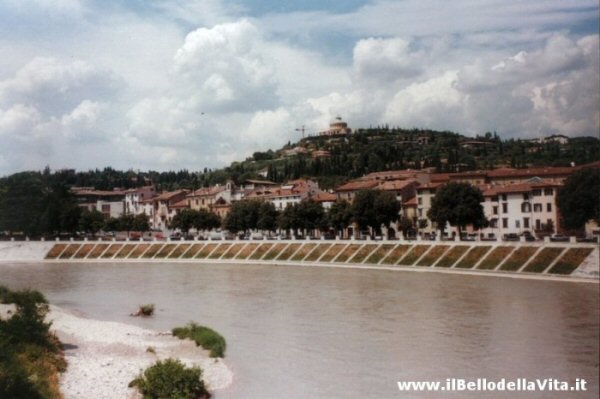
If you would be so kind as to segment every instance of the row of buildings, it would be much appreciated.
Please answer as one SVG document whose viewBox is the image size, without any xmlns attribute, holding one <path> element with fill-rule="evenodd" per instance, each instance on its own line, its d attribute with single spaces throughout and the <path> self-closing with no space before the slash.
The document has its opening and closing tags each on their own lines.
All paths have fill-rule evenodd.
<svg viewBox="0 0 600 399">
<path fill-rule="evenodd" d="M 152 229 L 167 231 L 172 218 L 183 209 L 205 209 L 213 212 L 224 218 L 233 202 L 245 199 L 272 202 L 279 211 L 288 206 L 309 199 L 319 202 L 327 209 L 336 201 L 352 201 L 360 190 L 381 190 L 392 192 L 402 205 L 401 214 L 413 221 L 420 234 L 434 233 L 438 227 L 426 216 L 437 190 L 448 182 L 466 182 L 480 189 L 484 197 L 483 209 L 490 226 L 478 232 L 489 237 L 499 237 L 505 234 L 515 234 L 543 232 L 550 234 L 561 231 L 559 211 L 556 202 L 558 190 L 569 175 L 582 168 L 600 168 L 600 161 L 592 164 L 569 167 L 549 167 L 522 169 L 502 168 L 492 170 L 455 173 L 436 173 L 426 170 L 399 170 L 372 173 L 346 183 L 329 192 L 321 190 L 315 181 L 308 179 L 295 180 L 280 184 L 264 180 L 247 180 L 238 186 L 229 180 L 226 184 L 192 190 L 180 190 L 158 193 L 150 186 L 127 190 L 100 191 L 89 188 L 73 188 L 81 207 L 98 210 L 108 217 L 117 217 L 124 214 L 148 214 Z M 396 234 L 398 226 L 393 226 L 387 234 Z"/>
</svg>

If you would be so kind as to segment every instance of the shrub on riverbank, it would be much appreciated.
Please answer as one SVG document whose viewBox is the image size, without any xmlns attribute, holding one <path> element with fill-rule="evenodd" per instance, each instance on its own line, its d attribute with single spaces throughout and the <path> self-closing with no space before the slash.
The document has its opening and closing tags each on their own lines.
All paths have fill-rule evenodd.
<svg viewBox="0 0 600 399">
<path fill-rule="evenodd" d="M 37 291 L 24 290 L 20 291 L 11 291 L 5 287 L 0 287 L 0 302 L 4 304 L 15 304 L 16 312 L 4 320 L 0 318 L 0 398 L 57 399 L 62 398 L 59 388 L 59 382 L 58 373 L 65 370 L 66 366 L 60 343 L 53 335 L 49 333 L 50 323 L 45 323 L 44 319 L 48 311 L 48 303 L 44 296 Z"/>
<path fill-rule="evenodd" d="M 168 359 L 163 361 L 159 361 L 155 364 L 147 369 L 137 378 L 130 382 L 129 387 L 134 387 L 138 389 L 145 399 L 199 399 L 210 398 L 210 394 L 206 389 L 202 377 L 202 370 L 197 367 L 187 368 L 178 360 L 172 359 Z"/>
<path fill-rule="evenodd" d="M 191 322 L 187 326 L 174 328 L 172 332 L 173 335 L 181 339 L 189 338 L 196 342 L 196 346 L 201 346 L 205 349 L 210 351 L 210 357 L 224 357 L 226 346 L 226 341 L 219 333 L 207 327 L 198 325 L 198 324 Z"/>
<path fill-rule="evenodd" d="M 139 308 L 139 314 L 142 316 L 148 317 L 153 315 L 155 310 L 155 308 L 154 304 L 147 304 L 143 305 L 140 305 Z"/>
</svg>

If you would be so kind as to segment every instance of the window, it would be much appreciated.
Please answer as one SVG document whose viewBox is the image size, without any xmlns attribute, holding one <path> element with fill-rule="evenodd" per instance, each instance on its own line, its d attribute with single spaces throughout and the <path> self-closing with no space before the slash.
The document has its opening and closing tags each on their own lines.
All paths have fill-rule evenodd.
<svg viewBox="0 0 600 399">
<path fill-rule="evenodd" d="M 536 189 L 532 191 L 532 195 L 535 196 L 539 196 L 541 195 L 541 191 L 540 189 Z"/>
<path fill-rule="evenodd" d="M 554 190 L 551 188 L 548 188 L 544 189 L 544 195 L 548 196 L 552 196 L 554 194 Z"/>
<path fill-rule="evenodd" d="M 525 201 L 529 200 L 529 194 L 527 193 L 523 193 L 523 200 Z"/>
<path fill-rule="evenodd" d="M 498 219 L 494 219 L 496 218 L 490 220 L 490 227 L 493 228 L 497 228 L 498 226 Z"/>
<path fill-rule="evenodd" d="M 422 217 L 423 211 L 422 209 L 418 209 L 418 213 L 419 217 Z"/>
<path fill-rule="evenodd" d="M 530 227 L 529 224 L 529 218 L 524 218 L 523 221 L 523 226 L 524 228 L 528 228 Z"/>
<path fill-rule="evenodd" d="M 534 204 L 534 212 L 542 212 L 542 204 Z"/>
<path fill-rule="evenodd" d="M 503 218 L 502 221 L 502 227 L 504 228 L 508 228 L 508 218 Z"/>
<path fill-rule="evenodd" d="M 540 230 L 541 228 L 541 221 L 538 219 L 536 219 L 535 222 L 535 228 L 536 230 Z"/>
<path fill-rule="evenodd" d="M 521 206 L 521 212 L 523 213 L 527 213 L 531 212 L 531 204 L 528 202 L 523 202 Z"/>
<path fill-rule="evenodd" d="M 418 205 L 422 205 L 422 197 L 419 197 L 418 200 Z"/>
<path fill-rule="evenodd" d="M 506 194 L 502 194 L 502 199 L 503 201 L 507 201 L 507 195 Z"/>
<path fill-rule="evenodd" d="M 520 228 L 520 220 L 516 220 L 515 222 L 515 226 L 517 229 Z"/>
<path fill-rule="evenodd" d="M 552 205 L 551 203 L 547 203 L 547 212 L 552 212 Z"/>
<path fill-rule="evenodd" d="M 507 203 L 503 203 L 502 206 L 502 212 L 504 213 L 508 213 L 508 205 Z"/>
<path fill-rule="evenodd" d="M 494 202 L 498 202 L 498 196 L 493 196 L 491 200 Z"/>
<path fill-rule="evenodd" d="M 493 214 L 496 215 L 498 214 L 498 206 L 493 206 Z"/>
</svg>

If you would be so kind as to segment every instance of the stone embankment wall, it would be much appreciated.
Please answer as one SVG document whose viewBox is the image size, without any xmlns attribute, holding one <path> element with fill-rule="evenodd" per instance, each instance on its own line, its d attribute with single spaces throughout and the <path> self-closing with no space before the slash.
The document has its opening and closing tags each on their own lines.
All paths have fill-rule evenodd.
<svg viewBox="0 0 600 399">
<path fill-rule="evenodd" d="M 260 241 L 168 241 L 164 242 L 110 241 L 32 242 L 0 242 L 0 261 L 23 261 L 68 262 L 79 261 L 112 262 L 118 261 L 135 262 L 163 261 L 210 263 L 218 262 L 237 263 L 262 263 L 345 266 L 414 269 L 473 271 L 485 273 L 513 273 L 598 279 L 600 260 L 597 244 L 571 243 L 545 243 L 465 242 L 351 241 Z"/>
</svg>

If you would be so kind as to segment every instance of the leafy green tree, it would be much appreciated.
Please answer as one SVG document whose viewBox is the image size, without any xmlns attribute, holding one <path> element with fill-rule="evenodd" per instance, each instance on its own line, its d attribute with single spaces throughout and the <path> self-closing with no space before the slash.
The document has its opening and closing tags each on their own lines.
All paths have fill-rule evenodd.
<svg viewBox="0 0 600 399">
<path fill-rule="evenodd" d="M 436 223 L 442 234 L 447 222 L 456 228 L 460 237 L 462 230 L 469 224 L 478 229 L 487 225 L 487 221 L 484 214 L 482 204 L 484 200 L 483 195 L 479 189 L 467 183 L 451 182 L 438 189 L 432 201 L 432 205 L 427 214 L 430 220 Z"/>
<path fill-rule="evenodd" d="M 247 200 L 244 200 L 232 203 L 229 214 L 228 214 L 223 223 L 223 227 L 229 231 L 235 233 L 241 231 L 246 231 L 256 229 L 258 225 L 259 215 L 259 210 L 261 205 L 261 201 Z"/>
<path fill-rule="evenodd" d="M 390 223 L 397 221 L 399 217 L 400 205 L 393 193 L 379 190 L 364 190 L 357 193 L 352 204 L 352 210 L 353 220 L 361 230 L 368 228 L 372 229 L 373 233 L 380 231 L 381 225 L 389 227 Z"/>
<path fill-rule="evenodd" d="M 261 230 L 270 231 L 274 231 L 277 227 L 277 221 L 278 213 L 273 203 L 269 202 L 262 202 L 259 208 L 259 212 L 257 224 L 257 228 Z"/>
<path fill-rule="evenodd" d="M 134 230 L 134 223 L 135 219 L 133 215 L 129 214 L 124 214 L 126 215 L 121 215 L 118 219 L 119 230 L 121 231 L 125 231 L 129 234 L 130 231 Z"/>
<path fill-rule="evenodd" d="M 327 220 L 325 216 L 325 212 L 323 206 L 319 203 L 310 199 L 302 201 L 296 205 L 296 219 L 300 222 L 298 227 L 306 231 L 319 230 L 324 230 L 327 226 Z"/>
<path fill-rule="evenodd" d="M 94 234 L 101 230 L 104 224 L 104 217 L 102 213 L 95 209 L 91 211 L 87 209 L 84 209 L 81 214 L 79 220 L 79 229 L 85 232 Z"/>
<path fill-rule="evenodd" d="M 414 225 L 413 221 L 409 218 L 404 216 L 402 216 L 399 221 L 398 224 L 398 228 L 402 233 L 405 237 L 409 235 L 410 235 L 410 233 L 414 232 Z"/>
<path fill-rule="evenodd" d="M 118 218 L 110 217 L 107 219 L 105 219 L 105 221 L 103 229 L 105 231 L 119 231 L 121 226 L 120 222 Z"/>
<path fill-rule="evenodd" d="M 132 226 L 132 230 L 135 231 L 141 232 L 145 232 L 150 230 L 149 217 L 144 213 L 140 214 L 135 215 Z"/>
<path fill-rule="evenodd" d="M 198 216 L 193 226 L 198 230 L 211 230 L 220 227 L 222 223 L 221 219 L 216 213 L 209 211 L 205 209 L 200 209 L 198 212 Z"/>
<path fill-rule="evenodd" d="M 566 179 L 563 187 L 559 190 L 557 198 L 557 203 L 561 216 L 561 222 L 562 226 L 568 229 L 578 230 L 583 228 L 588 221 L 593 220 L 600 224 L 600 169 L 589 169 L 578 171 Z"/>
<path fill-rule="evenodd" d="M 15 232 L 22 232 L 29 235 L 40 233 L 41 228 L 40 223 L 41 214 L 44 209 L 44 186 L 40 174 L 35 172 L 23 172 L 14 174 L 3 179 L 0 189 L 0 230 Z"/>
<path fill-rule="evenodd" d="M 199 213 L 197 210 L 189 209 L 183 209 L 173 217 L 170 224 L 170 228 L 175 229 L 179 229 L 183 232 L 187 233 L 192 227 L 199 225 Z"/>
<path fill-rule="evenodd" d="M 353 217 L 353 221 L 357 224 L 359 230 L 363 230 L 368 228 L 377 226 L 377 217 L 374 205 L 377 192 L 373 190 L 365 190 L 357 192 L 352 203 L 351 209 Z"/>
<path fill-rule="evenodd" d="M 350 226 L 353 218 L 352 214 L 351 205 L 346 201 L 336 201 L 331 207 L 328 212 L 328 224 L 337 232 L 341 234 L 342 231 Z"/>
<path fill-rule="evenodd" d="M 400 218 L 399 214 L 401 206 L 394 193 L 386 191 L 376 191 L 376 196 L 373 204 L 376 215 L 377 231 L 382 225 L 389 229 L 391 223 L 395 222 Z"/>
<path fill-rule="evenodd" d="M 43 210 L 40 216 L 40 228 L 41 232 L 53 234 L 61 232 L 67 232 L 74 233 L 79 226 L 79 220 L 82 210 L 77 203 L 75 197 L 65 185 L 60 183 L 54 183 L 44 190 L 43 205 Z"/>
<path fill-rule="evenodd" d="M 295 235 L 298 229 L 302 229 L 304 223 L 300 220 L 297 204 L 287 205 L 279 215 L 278 220 L 278 224 L 279 228 L 287 232 L 292 231 Z"/>
</svg>

